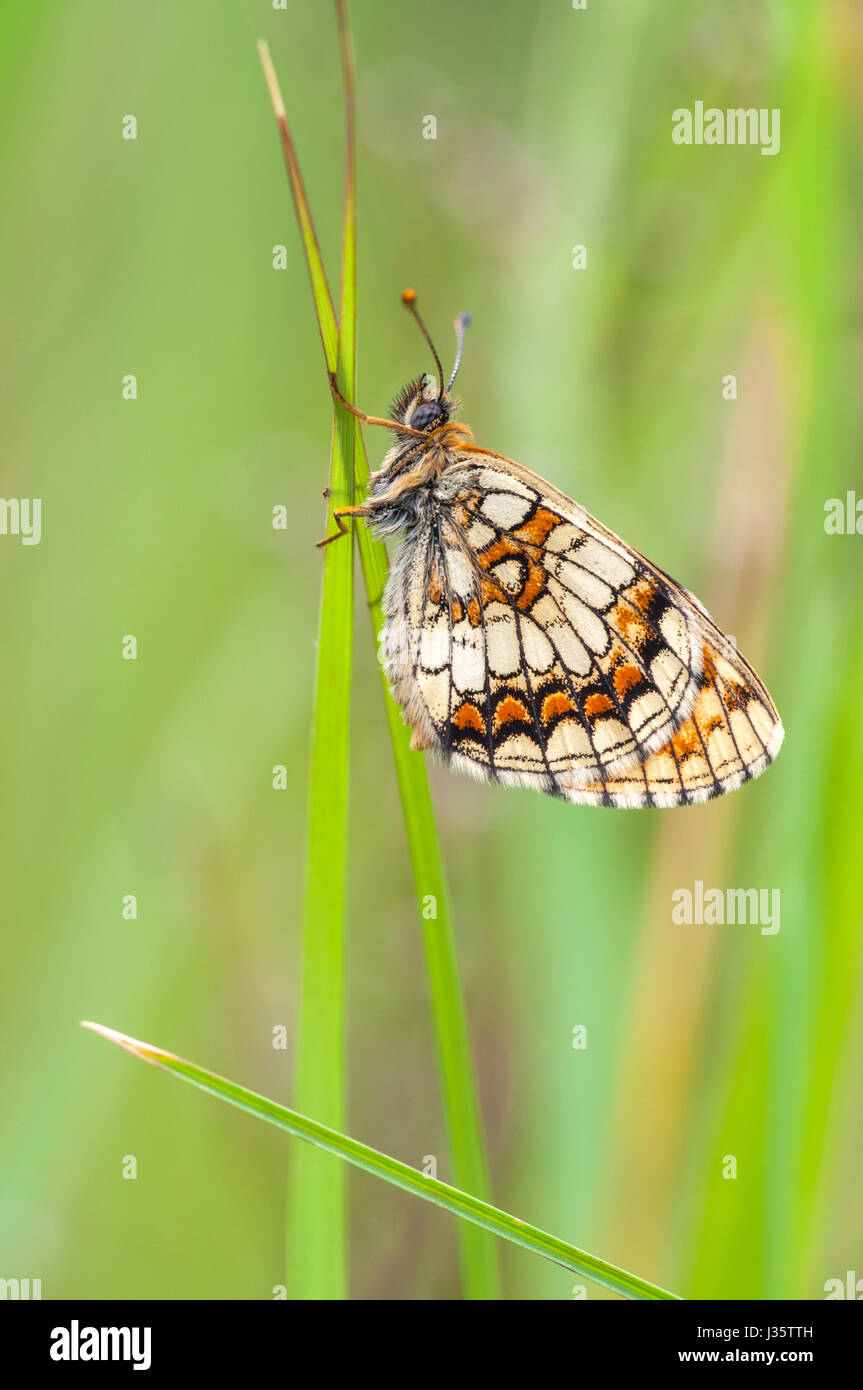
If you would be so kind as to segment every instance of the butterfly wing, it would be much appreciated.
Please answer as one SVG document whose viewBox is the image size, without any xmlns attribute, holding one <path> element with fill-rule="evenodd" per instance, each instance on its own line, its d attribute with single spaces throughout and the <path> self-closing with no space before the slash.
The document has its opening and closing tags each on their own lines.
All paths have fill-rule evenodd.
<svg viewBox="0 0 863 1390">
<path fill-rule="evenodd" d="M 557 490 L 513 461 L 467 453 L 456 457 L 442 475 L 423 522 L 409 534 L 393 566 L 385 600 L 384 660 L 395 695 L 414 729 L 413 747 L 433 747 L 461 771 L 510 783 L 524 784 L 586 804 L 670 806 L 723 794 L 762 772 L 781 746 L 782 727 L 766 688 L 695 598 Z"/>
</svg>

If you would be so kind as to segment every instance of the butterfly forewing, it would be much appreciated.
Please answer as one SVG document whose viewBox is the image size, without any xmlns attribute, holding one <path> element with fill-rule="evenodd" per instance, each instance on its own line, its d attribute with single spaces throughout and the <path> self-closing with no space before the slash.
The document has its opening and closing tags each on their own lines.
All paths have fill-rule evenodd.
<svg viewBox="0 0 863 1390">
<path fill-rule="evenodd" d="M 434 747 L 462 771 L 554 792 L 576 802 L 630 806 L 707 800 L 762 772 L 781 744 L 782 726 L 764 686 L 694 597 L 550 485 L 509 459 L 481 458 L 474 452 L 453 455 L 438 479 L 423 525 L 411 529 L 394 563 L 386 594 L 385 662 L 395 695 L 414 727 L 414 747 Z"/>
</svg>

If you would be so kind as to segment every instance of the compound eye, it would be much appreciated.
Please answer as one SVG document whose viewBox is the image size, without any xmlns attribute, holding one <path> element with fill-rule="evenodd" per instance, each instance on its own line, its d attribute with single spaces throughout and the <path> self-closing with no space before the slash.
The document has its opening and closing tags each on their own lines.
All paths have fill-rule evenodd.
<svg viewBox="0 0 863 1390">
<path fill-rule="evenodd" d="M 425 430 L 437 422 L 441 417 L 440 404 L 436 401 L 423 401 L 416 407 L 411 416 L 410 421 L 411 428 Z"/>
</svg>

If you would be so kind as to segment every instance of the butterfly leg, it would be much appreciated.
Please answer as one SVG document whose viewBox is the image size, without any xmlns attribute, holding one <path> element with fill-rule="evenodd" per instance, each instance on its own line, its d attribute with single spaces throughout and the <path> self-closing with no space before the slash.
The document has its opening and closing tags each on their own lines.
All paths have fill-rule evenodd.
<svg viewBox="0 0 863 1390">
<path fill-rule="evenodd" d="M 340 404 L 351 414 L 366 424 L 398 430 L 400 434 L 408 434 L 427 440 L 428 436 L 425 432 L 416 430 L 392 420 L 369 415 L 361 411 L 346 400 L 338 388 L 334 372 L 328 372 L 330 386 L 333 397 Z"/>
<path fill-rule="evenodd" d="M 321 548 L 333 541 L 348 533 L 349 529 L 342 518 L 349 515 L 356 516 L 367 516 L 371 514 L 368 507 L 361 505 L 359 506 L 350 506 L 336 509 L 333 513 L 333 518 L 336 523 L 338 530 L 316 542 L 317 548 Z"/>
</svg>

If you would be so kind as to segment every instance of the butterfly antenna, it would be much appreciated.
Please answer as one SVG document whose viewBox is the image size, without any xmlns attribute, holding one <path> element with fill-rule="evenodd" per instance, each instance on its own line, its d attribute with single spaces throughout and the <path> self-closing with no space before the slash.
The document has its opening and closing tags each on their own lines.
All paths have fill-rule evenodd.
<svg viewBox="0 0 863 1390">
<path fill-rule="evenodd" d="M 414 318 L 418 325 L 430 348 L 437 367 L 439 387 L 438 400 L 443 395 L 443 372 L 439 357 L 429 333 L 416 307 L 416 290 L 409 288 L 404 290 L 401 297 L 402 301 Z"/>
<path fill-rule="evenodd" d="M 446 388 L 447 394 L 452 387 L 461 365 L 464 349 L 466 332 L 472 321 L 471 314 L 461 313 L 454 321 L 454 326 L 457 337 L 457 344 L 456 355 L 452 373 Z"/>
</svg>

